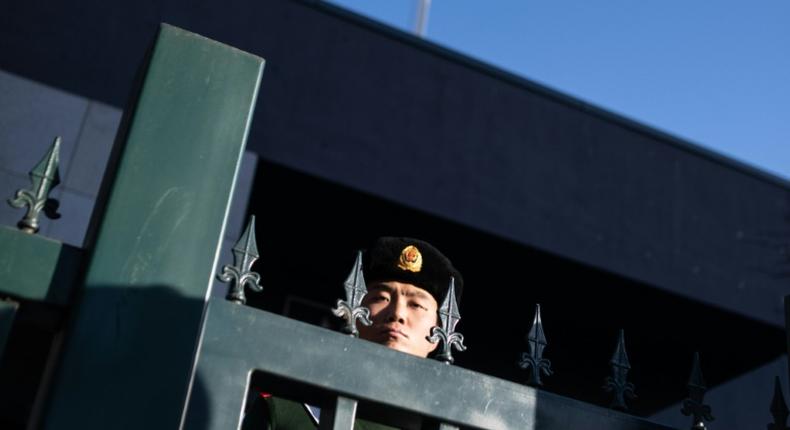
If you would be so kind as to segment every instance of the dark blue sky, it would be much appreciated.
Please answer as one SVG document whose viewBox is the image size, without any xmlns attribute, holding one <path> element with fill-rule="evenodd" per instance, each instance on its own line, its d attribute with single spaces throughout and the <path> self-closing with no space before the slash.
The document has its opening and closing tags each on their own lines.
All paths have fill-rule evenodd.
<svg viewBox="0 0 790 430">
<path fill-rule="evenodd" d="M 790 180 L 790 0 L 769 0 L 753 2 L 722 0 L 711 2 L 680 0 L 645 1 L 625 0 L 590 1 L 586 0 L 500 0 L 496 1 L 432 0 L 427 28 L 427 39 L 596 105 L 757 167 Z M 407 31 L 413 29 L 417 0 L 331 0 L 336 4 Z"/>
</svg>

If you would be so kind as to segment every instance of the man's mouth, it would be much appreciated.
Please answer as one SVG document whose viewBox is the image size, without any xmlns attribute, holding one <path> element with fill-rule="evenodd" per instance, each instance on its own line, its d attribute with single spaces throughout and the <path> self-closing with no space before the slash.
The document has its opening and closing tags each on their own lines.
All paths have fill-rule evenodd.
<svg viewBox="0 0 790 430">
<path fill-rule="evenodd" d="M 400 338 L 404 338 L 408 339 L 408 337 L 405 333 L 398 329 L 394 328 L 384 328 L 381 332 L 387 336 L 389 337 Z"/>
</svg>

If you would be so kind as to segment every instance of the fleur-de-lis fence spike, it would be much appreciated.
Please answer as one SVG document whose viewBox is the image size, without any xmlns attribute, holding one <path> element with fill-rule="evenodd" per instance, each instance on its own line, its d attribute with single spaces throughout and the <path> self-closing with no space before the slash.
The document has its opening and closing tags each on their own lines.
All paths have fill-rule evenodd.
<svg viewBox="0 0 790 430">
<path fill-rule="evenodd" d="M 553 373 L 550 360 L 543 358 L 543 353 L 547 343 L 543 329 L 540 312 L 540 305 L 537 303 L 533 322 L 527 336 L 528 352 L 523 353 L 518 365 L 523 369 L 529 369 L 527 384 L 534 386 L 542 386 L 541 374 L 550 377 Z"/>
<path fill-rule="evenodd" d="M 610 405 L 611 408 L 626 411 L 628 408 L 625 400 L 626 398 L 632 399 L 636 397 L 635 392 L 635 386 L 631 383 L 627 381 L 627 374 L 630 369 L 630 363 L 626 352 L 624 338 L 624 330 L 619 330 L 619 339 L 610 363 L 612 370 L 612 376 L 607 377 L 603 388 L 607 392 L 612 392 L 614 396 Z"/>
<path fill-rule="evenodd" d="M 692 430 L 706 430 L 705 421 L 714 421 L 709 405 L 704 404 L 704 396 L 707 389 L 702 374 L 699 361 L 699 354 L 695 351 L 691 374 L 688 383 L 689 396 L 682 403 L 681 413 L 686 416 L 692 416 Z"/>
<path fill-rule="evenodd" d="M 28 173 L 32 183 L 31 189 L 20 189 L 16 191 L 14 198 L 8 200 L 9 204 L 16 208 L 28 207 L 26 214 L 18 223 L 18 227 L 25 232 L 33 234 L 39 231 L 39 216 L 42 210 L 48 218 L 53 219 L 61 218 L 56 209 L 59 205 L 58 201 L 49 197 L 49 191 L 60 183 L 59 170 L 59 154 L 61 137 L 57 136 L 42 160 Z"/>
<path fill-rule="evenodd" d="M 452 347 L 461 352 L 466 350 L 466 346 L 463 344 L 464 338 L 462 334 L 454 330 L 461 318 L 458 307 L 455 291 L 454 277 L 451 277 L 448 291 L 438 311 L 441 325 L 432 328 L 430 334 L 427 338 L 429 342 L 434 343 L 441 341 L 439 348 L 439 352 L 435 355 L 435 359 L 443 362 L 449 365 L 453 363 Z"/>
<path fill-rule="evenodd" d="M 774 394 L 771 404 L 770 411 L 774 422 L 767 426 L 767 430 L 788 430 L 787 421 L 789 413 L 783 394 L 780 380 L 778 376 L 775 377 Z"/>
<path fill-rule="evenodd" d="M 255 236 L 255 217 L 253 214 L 248 223 L 244 232 L 232 249 L 234 260 L 234 265 L 224 265 L 222 269 L 222 273 L 218 274 L 218 279 L 223 282 L 231 284 L 231 288 L 227 297 L 228 300 L 240 304 L 246 304 L 245 287 L 255 292 L 259 292 L 264 289 L 260 284 L 260 276 L 258 273 L 251 271 L 252 265 L 259 257 Z"/>
<path fill-rule="evenodd" d="M 346 296 L 346 300 L 339 299 L 335 308 L 332 310 L 335 315 L 344 319 L 346 323 L 342 330 L 345 333 L 355 337 L 359 335 L 356 323 L 357 319 L 363 324 L 368 326 L 372 324 L 370 317 L 370 311 L 367 307 L 361 306 L 362 300 L 367 293 L 367 290 L 362 269 L 362 252 L 358 251 L 354 266 L 344 283 L 344 287 Z"/>
</svg>

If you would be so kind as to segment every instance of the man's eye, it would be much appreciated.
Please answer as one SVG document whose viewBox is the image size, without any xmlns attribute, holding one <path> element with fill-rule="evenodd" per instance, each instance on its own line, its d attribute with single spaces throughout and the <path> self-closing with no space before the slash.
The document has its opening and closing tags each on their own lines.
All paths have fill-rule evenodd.
<svg viewBox="0 0 790 430">
<path fill-rule="evenodd" d="M 419 303 L 414 302 L 410 304 L 412 305 L 410 306 L 423 310 L 427 310 L 427 307 L 426 307 Z"/>
</svg>

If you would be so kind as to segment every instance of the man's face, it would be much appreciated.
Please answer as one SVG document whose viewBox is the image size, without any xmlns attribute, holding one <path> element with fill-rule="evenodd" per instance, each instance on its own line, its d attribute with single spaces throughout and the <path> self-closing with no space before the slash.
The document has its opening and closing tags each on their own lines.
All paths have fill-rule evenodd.
<svg viewBox="0 0 790 430">
<path fill-rule="evenodd" d="M 437 314 L 438 306 L 436 300 L 425 290 L 414 285 L 392 281 L 374 283 L 365 297 L 362 304 L 370 309 L 372 325 L 368 326 L 359 325 L 360 337 L 409 354 L 425 357 L 437 347 L 425 338 L 430 335 L 430 329 L 437 325 Z"/>
</svg>

